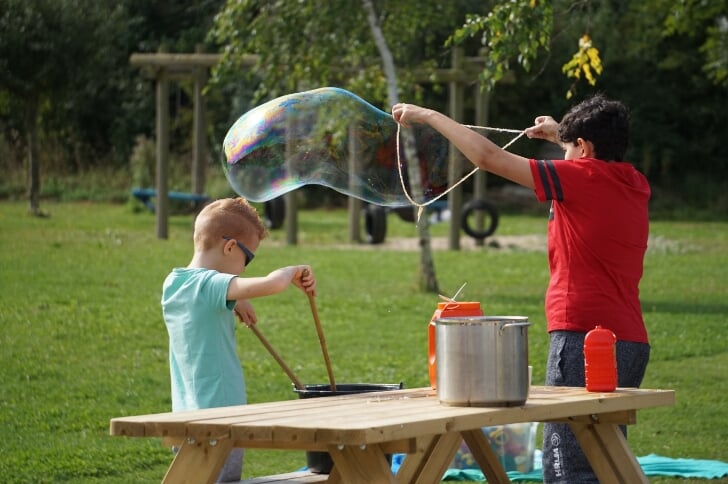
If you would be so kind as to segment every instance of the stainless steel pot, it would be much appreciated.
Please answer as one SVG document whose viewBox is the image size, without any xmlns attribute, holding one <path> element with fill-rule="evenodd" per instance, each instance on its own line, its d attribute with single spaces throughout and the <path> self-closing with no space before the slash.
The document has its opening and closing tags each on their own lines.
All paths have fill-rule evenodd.
<svg viewBox="0 0 728 484">
<path fill-rule="evenodd" d="M 527 399 L 529 387 L 528 370 L 528 318 L 519 316 L 485 316 L 481 317 L 457 317 L 436 319 L 437 394 L 441 403 L 456 406 L 511 406 L 523 404 Z"/>
</svg>

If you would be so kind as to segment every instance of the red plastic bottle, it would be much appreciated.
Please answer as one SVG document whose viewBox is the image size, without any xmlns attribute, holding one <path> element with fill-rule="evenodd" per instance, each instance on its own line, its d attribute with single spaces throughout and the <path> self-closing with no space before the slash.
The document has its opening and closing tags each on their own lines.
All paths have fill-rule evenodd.
<svg viewBox="0 0 728 484">
<path fill-rule="evenodd" d="M 430 384 L 434 390 L 436 387 L 436 340 L 435 321 L 440 318 L 453 317 L 469 317 L 484 316 L 479 302 L 439 302 L 437 308 L 432 317 L 428 329 L 428 369 Z"/>
<path fill-rule="evenodd" d="M 585 335 L 584 346 L 585 380 L 587 391 L 594 392 L 610 392 L 616 390 L 617 384 L 616 335 L 611 331 L 598 325 Z"/>
</svg>

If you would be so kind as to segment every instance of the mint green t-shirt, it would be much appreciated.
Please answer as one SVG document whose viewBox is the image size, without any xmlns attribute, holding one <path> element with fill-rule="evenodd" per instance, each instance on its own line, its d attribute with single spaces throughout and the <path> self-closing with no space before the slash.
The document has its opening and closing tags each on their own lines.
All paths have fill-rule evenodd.
<svg viewBox="0 0 728 484">
<path fill-rule="evenodd" d="M 235 301 L 226 300 L 227 288 L 234 275 L 221 273 L 213 270 L 196 268 L 175 268 L 164 281 L 161 303 L 165 322 L 169 336 L 169 357 L 171 381 L 172 410 L 177 411 L 246 404 L 246 388 L 241 364 L 237 354 L 235 335 L 236 324 L 233 312 Z"/>
</svg>

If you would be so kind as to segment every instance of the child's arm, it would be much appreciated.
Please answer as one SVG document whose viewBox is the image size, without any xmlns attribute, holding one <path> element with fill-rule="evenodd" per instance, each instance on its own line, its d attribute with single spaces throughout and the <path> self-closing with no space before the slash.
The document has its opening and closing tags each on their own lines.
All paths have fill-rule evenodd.
<svg viewBox="0 0 728 484">
<path fill-rule="evenodd" d="M 392 109 L 394 120 L 404 126 L 416 123 L 421 123 L 429 125 L 451 141 L 468 160 L 480 169 L 491 172 L 528 188 L 534 188 L 535 186 L 528 159 L 505 150 L 483 136 L 443 114 L 432 110 L 409 104 L 395 104 Z"/>
<path fill-rule="evenodd" d="M 273 271 L 266 276 L 246 278 L 238 277 L 231 279 L 227 292 L 226 299 L 233 300 L 248 299 L 276 294 L 283 291 L 291 284 L 293 284 L 309 294 L 315 295 L 315 290 L 316 280 L 310 267 L 306 265 L 284 267 Z"/>
</svg>

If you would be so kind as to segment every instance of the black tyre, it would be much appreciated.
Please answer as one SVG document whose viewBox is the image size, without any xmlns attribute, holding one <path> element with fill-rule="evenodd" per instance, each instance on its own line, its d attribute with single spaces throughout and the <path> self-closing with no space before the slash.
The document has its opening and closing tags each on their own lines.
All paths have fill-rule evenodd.
<svg viewBox="0 0 728 484">
<path fill-rule="evenodd" d="M 283 226 L 285 218 L 285 201 L 283 197 L 278 197 L 264 203 L 264 219 L 266 224 L 269 229 L 277 229 Z"/>
<path fill-rule="evenodd" d="M 461 224 L 462 228 L 466 234 L 478 240 L 482 240 L 493 234 L 497 229 L 499 217 L 498 212 L 494 205 L 481 199 L 476 199 L 469 202 L 464 205 L 461 217 Z M 470 216 L 478 211 L 485 212 L 485 226 L 483 230 L 476 230 L 469 225 Z"/>
<path fill-rule="evenodd" d="M 366 239 L 369 244 L 379 244 L 384 242 L 386 236 L 387 222 L 387 212 L 384 207 L 373 205 L 368 205 L 365 211 L 365 223 Z"/>
<path fill-rule="evenodd" d="M 391 210 L 398 215 L 400 219 L 406 222 L 414 223 L 416 218 L 416 208 L 413 206 L 407 206 L 403 207 L 396 207 Z"/>
</svg>

